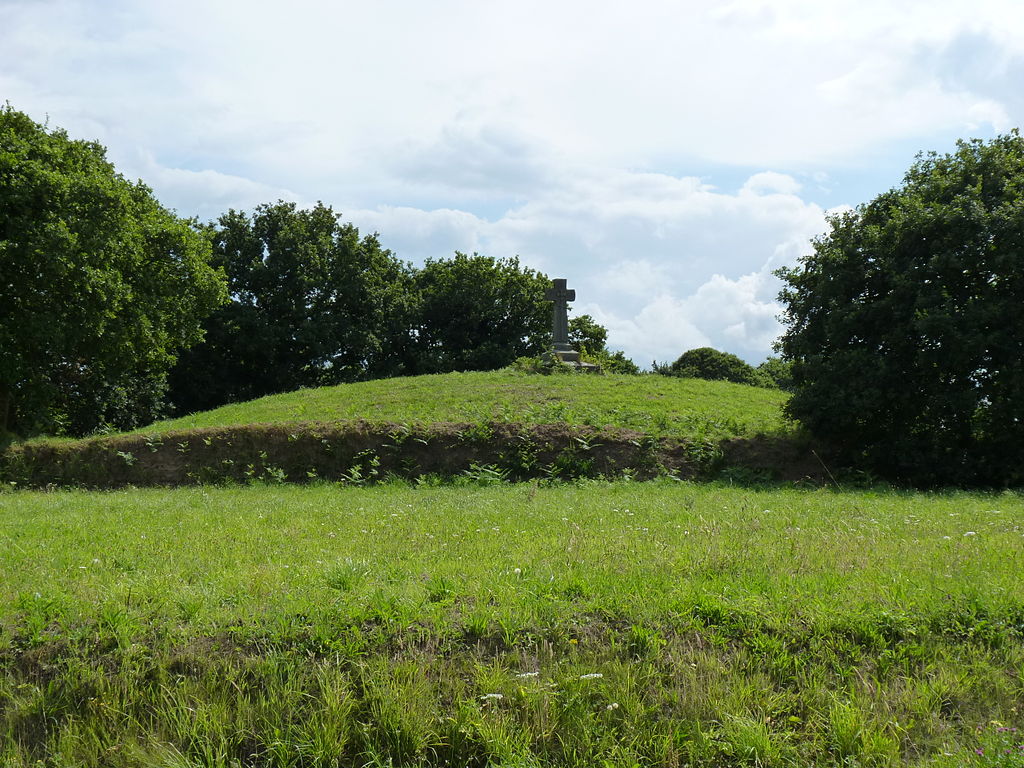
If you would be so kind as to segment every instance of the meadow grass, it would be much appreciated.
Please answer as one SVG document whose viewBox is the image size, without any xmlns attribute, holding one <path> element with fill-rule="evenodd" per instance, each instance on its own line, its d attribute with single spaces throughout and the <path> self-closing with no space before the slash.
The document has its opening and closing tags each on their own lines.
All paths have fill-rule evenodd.
<svg viewBox="0 0 1024 768">
<path fill-rule="evenodd" d="M 1021 765 L 1024 635 L 1022 498 L 1015 494 L 861 492 L 762 490 L 663 481 L 643 483 L 352 488 L 331 485 L 0 494 L 0 766 L 455 765 Z"/>
<path fill-rule="evenodd" d="M 781 407 L 788 397 L 781 391 L 723 382 L 649 375 L 531 375 L 508 369 L 497 371 L 440 374 L 368 381 L 274 395 L 150 425 L 142 431 L 154 432 L 247 424 L 364 419 L 377 422 L 415 423 L 504 421 L 525 424 L 556 424 L 626 427 L 657 436 L 666 435 L 711 439 L 785 431 Z"/>
</svg>

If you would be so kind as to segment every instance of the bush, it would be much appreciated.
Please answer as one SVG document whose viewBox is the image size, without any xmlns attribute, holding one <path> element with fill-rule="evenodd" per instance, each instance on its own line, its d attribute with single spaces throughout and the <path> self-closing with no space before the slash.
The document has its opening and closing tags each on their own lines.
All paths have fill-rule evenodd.
<svg viewBox="0 0 1024 768">
<path fill-rule="evenodd" d="M 613 353 L 605 348 L 594 354 L 581 353 L 581 361 L 593 363 L 601 367 L 602 372 L 607 373 L 634 375 L 640 375 L 640 368 L 620 350 Z"/>
<path fill-rule="evenodd" d="M 751 366 L 733 354 L 722 352 L 709 347 L 688 350 L 670 365 L 660 365 L 655 362 L 654 369 L 656 373 L 684 378 L 697 378 L 709 380 L 721 380 L 757 386 L 764 386 L 767 380 Z"/>
</svg>

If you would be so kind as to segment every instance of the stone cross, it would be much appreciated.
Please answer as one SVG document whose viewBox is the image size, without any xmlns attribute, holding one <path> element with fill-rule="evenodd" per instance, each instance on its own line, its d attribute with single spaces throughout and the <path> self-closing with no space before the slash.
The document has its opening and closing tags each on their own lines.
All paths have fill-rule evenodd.
<svg viewBox="0 0 1024 768">
<path fill-rule="evenodd" d="M 568 329 L 567 302 L 575 301 L 575 290 L 566 288 L 566 279 L 554 279 L 552 287 L 545 292 L 545 299 L 553 302 L 553 339 L 555 353 L 564 359 L 565 354 L 573 355 L 573 351 L 568 342 Z M 575 354 L 572 359 L 576 359 Z"/>
</svg>

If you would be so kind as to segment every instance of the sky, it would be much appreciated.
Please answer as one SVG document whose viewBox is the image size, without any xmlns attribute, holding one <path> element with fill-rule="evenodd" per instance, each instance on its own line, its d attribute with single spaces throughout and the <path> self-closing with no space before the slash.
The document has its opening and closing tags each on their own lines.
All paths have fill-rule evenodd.
<svg viewBox="0 0 1024 768">
<path fill-rule="evenodd" d="M 513 258 L 575 288 L 574 314 L 589 314 L 609 329 L 608 344 L 643 366 L 671 361 L 690 348 L 712 346 L 757 364 L 770 354 L 780 330 L 777 268 L 794 265 L 827 228 L 827 218 L 899 185 L 918 151 L 952 152 L 958 139 L 994 137 L 1024 122 L 1024 3 L 1020 0 L 585 0 L 363 0 L 174 0 L 0 0 L 0 100 L 77 138 L 98 140 L 122 175 L 146 182 L 165 206 L 202 221 L 282 199 L 306 206 L 321 200 L 407 262 L 446 258 L 458 251 Z"/>
</svg>

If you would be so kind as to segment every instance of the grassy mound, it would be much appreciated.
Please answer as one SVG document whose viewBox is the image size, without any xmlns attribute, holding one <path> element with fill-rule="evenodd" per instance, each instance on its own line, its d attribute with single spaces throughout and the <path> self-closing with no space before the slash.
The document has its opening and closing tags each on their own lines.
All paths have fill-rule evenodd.
<svg viewBox="0 0 1024 768">
<path fill-rule="evenodd" d="M 8 449 L 0 459 L 0 481 L 36 487 L 52 484 L 98 487 L 271 479 L 303 482 L 309 479 L 361 480 L 392 475 L 414 478 L 434 474 L 450 477 L 483 466 L 507 478 L 629 475 L 643 478 L 663 471 L 685 477 L 705 474 L 731 454 L 727 442 L 761 435 L 784 436 L 790 428 L 781 417 L 784 393 L 730 383 L 651 376 L 528 375 L 507 370 L 483 373 L 459 373 L 373 381 L 276 395 L 150 425 L 134 433 L 83 440 L 36 440 Z"/>
<path fill-rule="evenodd" d="M 621 427 L 656 436 L 669 435 L 694 439 L 718 439 L 784 430 L 780 409 L 787 396 L 780 391 L 722 382 L 655 376 L 530 375 L 509 370 L 442 374 L 369 381 L 275 395 L 153 424 L 141 431 L 146 433 L 261 423 L 355 420 L 398 423 L 473 422 L 504 422 L 530 425 L 563 423 L 572 426 Z"/>
<path fill-rule="evenodd" d="M 761 491 L 669 482 L 424 488 L 403 485 L 164 489 L 113 493 L 25 492 L 0 494 L 0 764 L 17 768 L 38 765 L 156 766 L 498 765 L 513 766 L 899 766 L 1019 765 L 1024 637 L 1022 502 L 1018 495 Z"/>
</svg>

